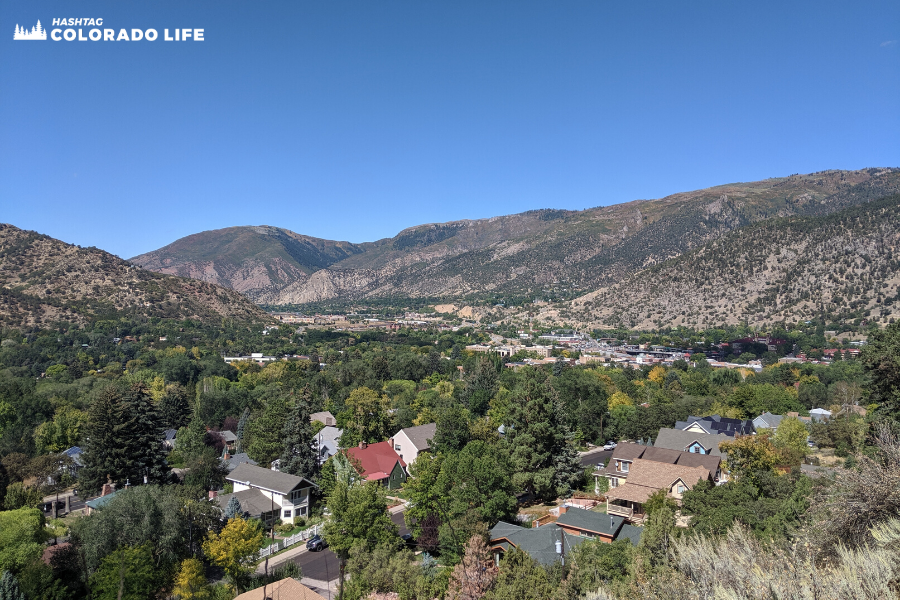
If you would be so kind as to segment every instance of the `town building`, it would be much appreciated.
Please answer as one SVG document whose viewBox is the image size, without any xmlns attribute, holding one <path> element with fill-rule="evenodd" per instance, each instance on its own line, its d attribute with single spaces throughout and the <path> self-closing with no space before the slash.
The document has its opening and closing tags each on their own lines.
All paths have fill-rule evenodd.
<svg viewBox="0 0 900 600">
<path fill-rule="evenodd" d="M 233 493 L 218 496 L 219 505 L 225 510 L 232 496 L 237 498 L 244 513 L 250 517 L 258 518 L 270 526 L 277 520 L 291 521 L 295 516 L 308 516 L 310 507 L 310 493 L 315 484 L 301 477 L 252 465 L 248 463 L 241 463 L 226 476 L 226 480 L 233 484 Z"/>
</svg>

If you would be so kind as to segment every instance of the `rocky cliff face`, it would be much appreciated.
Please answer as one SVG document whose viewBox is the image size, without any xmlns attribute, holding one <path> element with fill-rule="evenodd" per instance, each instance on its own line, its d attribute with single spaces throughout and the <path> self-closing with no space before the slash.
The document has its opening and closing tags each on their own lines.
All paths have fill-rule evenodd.
<svg viewBox="0 0 900 600">
<path fill-rule="evenodd" d="M 278 305 L 340 299 L 358 299 L 390 296 L 459 298 L 495 294 L 532 295 L 551 288 L 563 296 L 574 297 L 615 284 L 634 273 L 679 256 L 745 226 L 779 217 L 825 215 L 900 191 L 900 169 L 869 169 L 858 171 L 831 171 L 722 186 L 650 200 L 578 211 L 542 210 L 488 219 L 424 225 L 406 229 L 393 238 L 362 244 L 320 240 L 273 227 L 237 227 L 189 236 L 159 250 L 131 259 L 145 268 L 221 283 L 262 303 Z"/>
</svg>

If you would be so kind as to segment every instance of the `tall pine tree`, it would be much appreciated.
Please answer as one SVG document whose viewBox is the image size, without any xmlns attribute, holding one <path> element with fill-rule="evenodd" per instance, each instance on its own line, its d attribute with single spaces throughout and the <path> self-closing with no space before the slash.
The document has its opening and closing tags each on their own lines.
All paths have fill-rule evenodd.
<svg viewBox="0 0 900 600">
<path fill-rule="evenodd" d="M 318 477 L 319 469 L 318 453 L 310 417 L 310 389 L 306 387 L 291 410 L 290 415 L 283 429 L 284 449 L 280 457 L 280 471 L 305 478 L 314 482 Z"/>
<path fill-rule="evenodd" d="M 529 368 L 523 371 L 524 379 L 519 389 L 514 393 L 507 419 L 506 439 L 510 447 L 510 456 L 515 470 L 513 481 L 517 489 L 525 489 L 540 499 L 547 500 L 569 493 L 579 474 L 580 469 L 577 453 L 571 445 L 570 434 L 561 416 L 561 406 L 556 392 L 550 384 L 548 375 L 541 371 Z"/>
<path fill-rule="evenodd" d="M 80 479 L 83 487 L 89 492 L 98 492 L 109 477 L 114 483 L 125 482 L 126 458 L 124 405 L 120 388 L 113 384 L 102 390 L 90 408 L 88 422 L 85 427 L 83 436 L 84 442 L 83 461 L 85 466 L 80 473 Z"/>
<path fill-rule="evenodd" d="M 148 483 L 163 484 L 169 479 L 169 469 L 165 462 L 165 452 L 161 442 L 163 429 L 159 413 L 146 387 L 139 383 L 127 390 L 124 400 L 125 409 L 128 417 L 124 430 L 124 444 L 127 449 L 127 466 L 126 475 L 134 485 L 143 482 L 145 475 Z"/>
</svg>

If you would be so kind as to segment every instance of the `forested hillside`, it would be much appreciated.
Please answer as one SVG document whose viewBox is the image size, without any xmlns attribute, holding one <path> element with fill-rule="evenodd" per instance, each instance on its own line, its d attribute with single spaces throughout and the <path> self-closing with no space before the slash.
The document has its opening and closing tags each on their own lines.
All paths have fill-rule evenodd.
<svg viewBox="0 0 900 600">
<path fill-rule="evenodd" d="M 74 246 L 35 232 L 22 230 L 8 224 L 0 224 L 0 326 L 48 325 L 55 321 L 69 321 L 81 323 L 91 319 L 121 315 L 149 317 L 190 318 L 218 322 L 225 318 L 242 321 L 265 320 L 266 314 L 241 295 L 231 290 L 201 281 L 157 274 L 132 265 L 102 250 Z"/>
<path fill-rule="evenodd" d="M 683 255 L 634 274 L 572 302 L 572 316 L 580 322 L 645 329 L 666 325 L 708 326 L 744 322 L 759 325 L 819 318 L 829 321 L 871 321 L 887 324 L 900 316 L 900 195 L 895 195 L 822 217 L 794 217 L 768 220 L 742 228 Z"/>
</svg>

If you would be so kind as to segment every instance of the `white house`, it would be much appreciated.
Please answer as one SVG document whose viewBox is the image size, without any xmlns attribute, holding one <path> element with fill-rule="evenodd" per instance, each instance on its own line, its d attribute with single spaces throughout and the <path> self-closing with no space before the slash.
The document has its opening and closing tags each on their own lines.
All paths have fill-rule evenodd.
<svg viewBox="0 0 900 600">
<path fill-rule="evenodd" d="M 245 514 L 259 519 L 266 523 L 270 523 L 277 519 L 290 521 L 297 516 L 308 516 L 310 508 L 310 492 L 315 484 L 300 477 L 252 465 L 248 463 L 241 463 L 225 479 L 233 484 L 233 493 L 219 496 L 217 501 L 224 510 L 232 497 L 237 498 Z"/>
<path fill-rule="evenodd" d="M 430 441 L 434 438 L 436 430 L 436 423 L 429 424 L 406 428 L 402 429 L 390 439 L 390 443 L 393 448 L 400 456 L 403 461 L 409 464 L 415 460 L 419 453 L 430 449 Z"/>
</svg>

